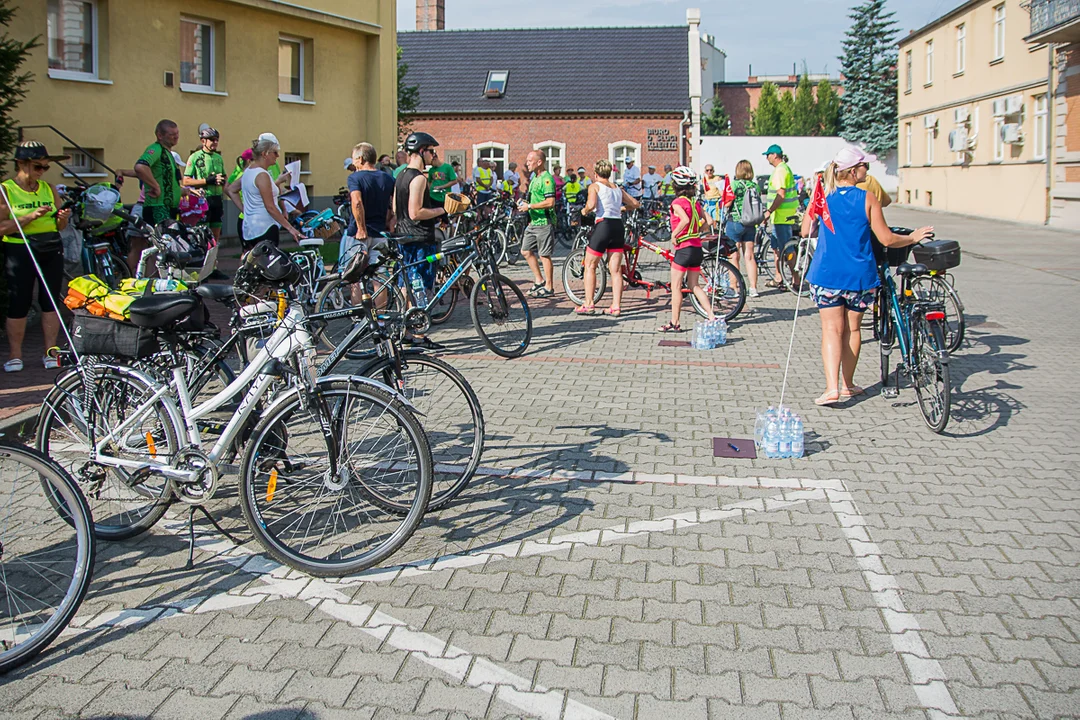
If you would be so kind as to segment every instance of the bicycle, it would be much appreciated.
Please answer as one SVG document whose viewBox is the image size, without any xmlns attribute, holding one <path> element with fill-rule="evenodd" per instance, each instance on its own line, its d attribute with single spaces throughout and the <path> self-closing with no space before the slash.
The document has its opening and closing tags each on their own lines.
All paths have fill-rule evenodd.
<svg viewBox="0 0 1080 720">
<path fill-rule="evenodd" d="M 903 263 L 895 268 L 895 275 L 890 273 L 890 263 L 886 260 L 879 265 L 881 280 L 876 299 L 875 328 L 880 350 L 882 393 L 885 398 L 898 397 L 901 372 L 909 377 L 915 390 L 921 413 L 928 427 L 936 433 L 943 433 L 950 416 L 951 393 L 949 359 L 944 330 L 945 312 L 943 303 L 917 294 L 913 288 L 913 280 L 930 273 L 926 265 Z M 898 345 L 902 361 L 896 365 L 894 385 L 889 383 L 891 350 Z M 899 287 L 894 278 L 900 278 Z"/>
<path fill-rule="evenodd" d="M 74 480 L 56 463 L 36 451 L 0 438 L 0 673 L 5 673 L 24 664 L 41 652 L 67 627 L 77 612 L 91 584 L 96 552 L 96 539 L 91 531 L 90 508 Z"/>
<path fill-rule="evenodd" d="M 239 466 L 241 507 L 248 528 L 268 553 L 280 562 L 313 575 L 334 576 L 359 572 L 388 558 L 412 535 L 426 510 L 433 479 L 431 453 L 424 431 L 403 397 L 379 382 L 354 376 L 316 376 L 315 346 L 306 328 L 304 306 L 278 288 L 278 323 L 267 341 L 235 380 L 210 399 L 194 407 L 185 370 L 175 339 L 177 325 L 202 307 L 195 294 L 154 295 L 137 299 L 129 308 L 135 331 L 153 334 L 172 355 L 170 383 L 159 383 L 146 372 L 114 360 L 100 362 L 84 357 L 76 368 L 60 377 L 44 402 L 38 420 L 38 449 L 64 461 L 94 507 L 94 533 L 108 539 L 131 538 L 154 526 L 175 498 L 191 506 L 203 506 L 218 490 L 221 464 L 235 458 L 244 442 L 248 443 Z M 205 449 L 200 422 L 241 394 L 241 400 L 210 450 Z M 287 377 L 295 381 L 273 396 L 269 391 Z M 265 401 L 269 401 L 257 418 L 254 411 Z"/>
</svg>

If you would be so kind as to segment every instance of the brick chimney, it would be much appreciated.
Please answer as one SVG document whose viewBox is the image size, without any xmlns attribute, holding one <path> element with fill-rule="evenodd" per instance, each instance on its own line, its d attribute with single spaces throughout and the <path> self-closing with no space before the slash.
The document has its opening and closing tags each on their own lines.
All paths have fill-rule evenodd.
<svg viewBox="0 0 1080 720">
<path fill-rule="evenodd" d="M 445 30 L 445 0 L 416 0 L 416 30 L 421 31 Z"/>
</svg>

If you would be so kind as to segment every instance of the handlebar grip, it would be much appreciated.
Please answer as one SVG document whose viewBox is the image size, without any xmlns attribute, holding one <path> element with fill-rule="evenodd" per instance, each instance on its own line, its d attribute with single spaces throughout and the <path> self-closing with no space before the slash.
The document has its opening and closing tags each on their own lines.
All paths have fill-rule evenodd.
<svg viewBox="0 0 1080 720">
<path fill-rule="evenodd" d="M 113 214 L 127 221 L 137 225 L 141 223 L 140 219 L 133 215 L 123 210 L 118 209 L 114 209 Z"/>
</svg>

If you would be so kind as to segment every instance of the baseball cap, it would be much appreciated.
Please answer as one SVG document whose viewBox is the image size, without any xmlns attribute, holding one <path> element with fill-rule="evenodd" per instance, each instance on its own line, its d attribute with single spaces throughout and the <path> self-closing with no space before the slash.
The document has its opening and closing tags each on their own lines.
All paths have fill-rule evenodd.
<svg viewBox="0 0 1080 720">
<path fill-rule="evenodd" d="M 586 172 L 586 169 L 582 166 L 583 167 L 578 167 L 577 170 L 579 172 Z"/>
<path fill-rule="evenodd" d="M 631 155 L 631 157 L 627 157 L 624 159 L 624 163 L 627 164 L 632 164 L 636 161 L 635 160 Z"/>
<path fill-rule="evenodd" d="M 782 148 L 777 144 L 771 144 L 768 148 L 763 154 L 765 156 L 772 154 L 783 155 Z"/>
<path fill-rule="evenodd" d="M 657 166 L 655 165 L 649 165 L 646 167 L 651 170 L 655 170 Z"/>
<path fill-rule="evenodd" d="M 268 141 L 276 145 L 280 145 L 278 138 L 272 133 L 266 132 L 268 133 L 261 133 L 258 138 L 259 141 Z"/>
<path fill-rule="evenodd" d="M 353 168 L 353 161 L 352 157 L 345 157 L 344 160 L 344 169 L 349 170 Z"/>
<path fill-rule="evenodd" d="M 869 162 L 867 156 L 858 148 L 854 146 L 846 146 L 838 152 L 833 161 L 836 165 L 838 170 L 844 170 L 852 168 L 861 163 Z"/>
</svg>

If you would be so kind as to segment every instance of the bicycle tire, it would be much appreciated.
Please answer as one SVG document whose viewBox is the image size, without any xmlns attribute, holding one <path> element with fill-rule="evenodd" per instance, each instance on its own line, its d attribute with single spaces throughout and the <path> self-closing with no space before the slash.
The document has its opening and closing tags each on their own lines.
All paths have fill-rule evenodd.
<svg viewBox="0 0 1080 720">
<path fill-rule="evenodd" d="M 964 313 L 964 306 L 955 288 L 939 275 L 915 277 L 912 282 L 912 288 L 918 298 L 943 305 L 945 315 L 944 328 L 946 348 L 951 354 L 959 350 L 963 343 L 966 331 L 966 321 Z"/>
<path fill-rule="evenodd" d="M 807 283 L 805 277 L 813 257 L 813 247 L 808 243 L 800 262 L 799 254 L 801 241 L 797 238 L 787 242 L 781 252 L 781 275 L 785 288 L 791 293 L 801 297 L 808 297 L 810 293 L 809 283 Z M 796 266 L 800 266 L 800 282 L 796 284 L 794 275 Z"/>
<path fill-rule="evenodd" d="M 704 280 L 704 292 L 710 296 L 713 313 L 717 318 L 721 318 L 730 323 L 741 311 L 745 305 L 747 295 L 746 284 L 741 274 L 733 264 L 724 258 L 706 257 L 702 263 L 702 270 L 698 281 Z M 692 306 L 697 314 L 702 317 L 708 317 L 708 313 L 694 293 L 689 295 Z M 713 288 L 717 288 L 717 292 L 713 294 Z"/>
<path fill-rule="evenodd" d="M 508 358 L 517 357 L 524 353 L 531 341 L 532 329 L 532 317 L 525 297 L 517 285 L 503 275 L 495 273 L 484 275 L 474 284 L 470 297 L 470 312 L 474 326 L 483 343 L 495 354 Z M 496 335 L 484 328 L 484 320 L 491 321 L 496 328 L 524 324 L 524 330 L 509 329 Z M 520 304 L 520 309 L 515 309 L 515 301 Z"/>
<path fill-rule="evenodd" d="M 567 255 L 564 261 L 561 274 L 564 293 L 575 305 L 579 306 L 583 305 L 584 291 L 584 261 L 586 257 L 586 248 L 580 248 Z M 606 290 L 609 272 L 605 264 L 601 261 L 597 266 L 596 275 L 596 288 L 594 292 L 593 302 L 594 306 L 603 296 Z"/>
<path fill-rule="evenodd" d="M 359 371 L 360 375 L 373 378 L 399 390 L 420 413 L 421 425 L 425 428 L 434 464 L 433 490 L 428 505 L 428 512 L 438 510 L 447 505 L 465 489 L 478 468 L 484 448 L 485 426 L 480 402 L 465 377 L 449 364 L 433 356 L 409 352 L 402 357 L 404 387 L 397 387 L 392 358 L 379 358 L 369 363 Z"/>
<path fill-rule="evenodd" d="M 328 312 L 341 309 L 352 305 L 351 296 L 351 285 L 345 282 L 339 277 L 325 284 L 315 300 L 314 313 Z M 321 320 L 312 329 L 319 342 L 325 350 L 333 350 L 348 333 L 356 320 L 352 317 L 347 316 L 330 320 Z"/>
<path fill-rule="evenodd" d="M 452 315 L 459 299 L 460 291 L 456 285 L 442 295 L 440 299 L 432 305 L 428 313 L 430 320 L 433 325 L 439 325 L 448 321 Z M 436 279 L 436 287 L 441 287 L 449 277 L 449 273 L 444 269 L 439 269 Z"/>
<path fill-rule="evenodd" d="M 96 540 L 91 529 L 90 510 L 76 483 L 56 462 L 29 448 L 0 440 L 0 545 L 4 551 L 0 559 L 0 606 L 6 610 L 0 614 L 0 674 L 6 673 L 26 663 L 43 651 L 69 624 L 77 612 L 91 584 L 96 553 Z M 5 469 L 9 464 L 26 468 L 27 474 L 19 477 Z M 59 595 L 55 602 L 46 602 L 42 594 Z M 41 608 L 31 607 L 36 600 Z"/>
<path fill-rule="evenodd" d="M 942 322 L 918 316 L 912 319 L 911 375 L 921 413 L 928 427 L 934 432 L 939 434 L 943 432 L 950 418 L 951 390 L 949 369 Z"/>
<path fill-rule="evenodd" d="M 886 387 L 889 383 L 890 367 L 890 357 L 893 344 L 893 326 L 890 306 L 887 300 L 885 285 L 881 285 L 876 292 L 874 314 L 874 335 L 878 339 L 880 360 L 880 376 L 882 387 Z"/>
<path fill-rule="evenodd" d="M 409 539 L 423 518 L 431 494 L 433 475 L 432 461 L 424 430 L 412 412 L 396 397 L 345 377 L 321 379 L 308 403 L 304 403 L 297 388 L 275 402 L 258 423 L 241 465 L 241 508 L 250 530 L 270 555 L 283 564 L 317 577 L 342 576 L 359 572 L 386 560 Z M 337 478 L 330 477 L 328 442 L 346 442 L 353 437 L 360 438 L 348 457 L 342 456 Z M 318 520 L 314 514 L 307 520 L 308 510 L 325 516 L 315 534 L 296 539 L 281 537 L 293 527 L 310 532 Z M 372 539 L 361 541 L 359 533 L 348 530 L 349 521 L 363 524 L 370 520 Z M 327 414 L 326 423 L 333 423 L 328 437 L 311 412 L 315 406 Z M 358 465 L 356 454 L 393 453 Z M 306 512 L 300 519 L 283 526 L 295 507 Z M 309 471 L 311 465 L 325 461 L 325 470 L 316 469 L 308 478 L 296 473 Z M 368 421 L 368 428 L 355 432 L 349 428 L 353 421 Z M 312 421 L 306 429 L 293 422 Z M 308 463 L 297 463 L 306 450 Z M 352 502 L 350 509 L 341 507 L 346 499 Z M 363 545 L 355 555 L 348 551 Z"/>
<path fill-rule="evenodd" d="M 110 541 L 130 539 L 148 530 L 164 515 L 173 499 L 170 482 L 163 477 L 151 475 L 132 485 L 129 471 L 87 461 L 89 447 L 86 435 L 89 423 L 83 404 L 84 390 L 80 374 L 74 369 L 58 378 L 42 405 L 37 424 L 37 449 L 54 460 L 74 478 L 90 505 L 94 533 L 97 538 Z M 124 373 L 118 368 L 104 368 L 92 395 L 97 405 L 95 431 L 99 437 L 107 433 L 111 417 L 128 418 L 156 389 L 131 374 Z M 179 450 L 179 432 L 160 399 L 154 406 L 144 411 L 139 429 L 125 432 L 125 441 L 147 438 L 144 447 L 128 442 L 120 443 L 129 459 L 171 457 Z M 115 496 L 102 498 L 103 490 Z"/>
</svg>

